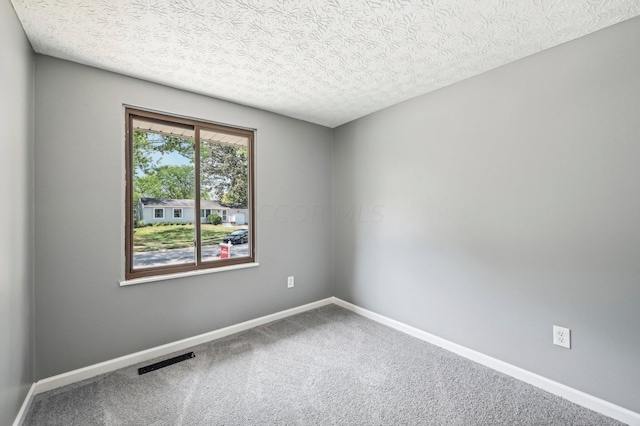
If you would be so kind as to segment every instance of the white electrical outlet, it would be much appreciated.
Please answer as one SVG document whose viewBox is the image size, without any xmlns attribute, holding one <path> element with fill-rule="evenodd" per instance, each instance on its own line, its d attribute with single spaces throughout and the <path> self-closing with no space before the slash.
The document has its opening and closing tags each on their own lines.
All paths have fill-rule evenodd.
<svg viewBox="0 0 640 426">
<path fill-rule="evenodd" d="M 561 346 L 570 349 L 571 347 L 571 336 L 570 329 L 562 327 L 557 326 L 553 325 L 553 344 Z"/>
<path fill-rule="evenodd" d="M 287 282 L 287 287 L 289 288 L 293 288 L 294 286 L 294 276 L 289 276 Z"/>
</svg>

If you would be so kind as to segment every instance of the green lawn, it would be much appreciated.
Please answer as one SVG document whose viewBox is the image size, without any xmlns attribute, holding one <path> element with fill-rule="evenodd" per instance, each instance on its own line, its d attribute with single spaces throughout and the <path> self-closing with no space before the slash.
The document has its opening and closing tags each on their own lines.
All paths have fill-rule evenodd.
<svg viewBox="0 0 640 426">
<path fill-rule="evenodd" d="M 195 225 L 170 225 L 166 226 L 149 226 L 134 229 L 134 252 L 144 252 L 168 249 L 193 247 L 194 233 Z M 201 227 L 203 246 L 218 244 L 222 242 L 222 237 L 242 227 L 233 227 L 218 225 L 202 224 Z"/>
</svg>

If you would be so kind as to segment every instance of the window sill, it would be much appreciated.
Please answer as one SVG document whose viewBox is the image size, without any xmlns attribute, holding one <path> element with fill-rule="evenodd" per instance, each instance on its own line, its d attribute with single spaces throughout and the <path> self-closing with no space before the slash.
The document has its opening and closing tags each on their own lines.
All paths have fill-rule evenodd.
<svg viewBox="0 0 640 426">
<path fill-rule="evenodd" d="M 244 263 L 240 264 L 207 269 L 197 270 L 187 272 L 172 274 L 162 275 L 119 281 L 119 286 L 125 286 L 149 283 L 152 282 L 188 277 L 215 273 L 255 267 L 259 266 L 259 263 L 256 262 L 252 263 Z"/>
</svg>

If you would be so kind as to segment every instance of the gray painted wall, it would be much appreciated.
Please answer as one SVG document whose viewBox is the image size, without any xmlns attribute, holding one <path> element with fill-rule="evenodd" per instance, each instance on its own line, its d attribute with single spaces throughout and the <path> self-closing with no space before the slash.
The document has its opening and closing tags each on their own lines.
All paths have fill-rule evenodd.
<svg viewBox="0 0 640 426">
<path fill-rule="evenodd" d="M 332 130 L 320 126 L 36 54 L 36 61 L 35 192 L 37 203 L 35 218 L 36 265 L 36 341 L 38 349 L 36 372 L 39 379 L 230 325 L 331 296 L 331 196 Z M 260 267 L 119 288 L 118 281 L 122 276 L 124 195 L 124 122 L 123 103 L 241 126 L 256 128 L 257 210 L 257 245 Z M 287 290 L 286 279 L 288 275 L 296 276 L 296 288 Z M 314 210 L 326 212 L 313 217 Z"/>
<path fill-rule="evenodd" d="M 640 18 L 634 19 L 338 127 L 334 134 L 334 292 L 336 296 L 640 413 L 640 98 Z M 551 345 L 553 324 L 572 328 L 572 350 Z"/>
<path fill-rule="evenodd" d="M 0 192 L 4 201 L 0 210 L 0 411 L 0 425 L 12 424 L 34 378 L 33 269 L 33 152 L 34 54 L 9 0 L 0 0 L 0 55 L 2 64 L 0 68 L 0 126 L 2 133 L 0 140 Z"/>
</svg>

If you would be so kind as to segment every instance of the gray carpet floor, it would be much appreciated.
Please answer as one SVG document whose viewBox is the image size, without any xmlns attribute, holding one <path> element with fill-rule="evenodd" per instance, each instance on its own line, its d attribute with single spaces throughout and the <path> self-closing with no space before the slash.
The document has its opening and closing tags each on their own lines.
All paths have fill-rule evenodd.
<svg viewBox="0 0 640 426">
<path fill-rule="evenodd" d="M 336 306 L 329 305 L 192 348 L 197 357 L 139 376 L 136 368 L 178 355 L 174 354 L 113 372 L 38 395 L 32 402 L 24 425 L 387 425 L 620 425 L 620 423 L 527 384 Z"/>
</svg>

